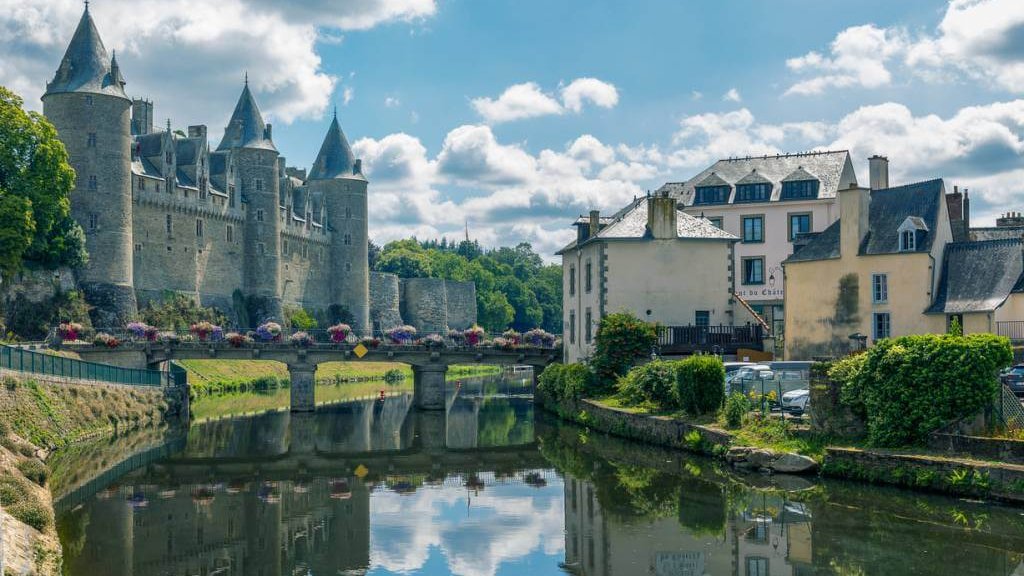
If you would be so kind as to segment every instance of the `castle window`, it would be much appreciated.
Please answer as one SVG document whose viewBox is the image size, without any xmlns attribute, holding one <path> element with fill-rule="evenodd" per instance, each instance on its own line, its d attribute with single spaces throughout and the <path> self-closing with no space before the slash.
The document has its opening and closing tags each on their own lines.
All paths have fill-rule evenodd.
<svg viewBox="0 0 1024 576">
<path fill-rule="evenodd" d="M 173 191 L 173 182 L 171 178 L 167 178 L 165 181 L 165 185 L 166 193 L 171 194 Z"/>
<path fill-rule="evenodd" d="M 323 249 L 321 248 L 319 249 L 318 250 L 318 262 L 322 262 L 323 260 Z"/>
<path fill-rule="evenodd" d="M 264 220 L 264 213 L 263 209 L 257 209 L 256 214 L 256 218 L 258 222 L 263 222 Z"/>
<path fill-rule="evenodd" d="M 285 256 L 289 254 L 289 247 L 288 240 L 286 239 L 282 239 L 282 252 Z"/>
<path fill-rule="evenodd" d="M 138 243 L 137 242 L 134 246 L 135 253 L 136 252 L 141 252 L 142 250 L 142 244 Z"/>
<path fill-rule="evenodd" d="M 172 220 L 172 216 L 168 213 L 165 218 L 165 223 L 166 233 L 171 236 L 173 229 Z"/>
<path fill-rule="evenodd" d="M 167 164 L 169 164 L 173 163 L 173 153 L 169 151 L 165 153 L 165 159 Z"/>
<path fill-rule="evenodd" d="M 90 94 L 85 97 L 85 104 L 89 106 L 93 106 L 93 98 Z"/>
<path fill-rule="evenodd" d="M 350 207 L 346 207 L 346 218 L 349 218 L 349 220 L 352 216 L 352 212 Z"/>
<path fill-rule="evenodd" d="M 200 177 L 199 182 L 199 195 L 200 199 L 207 199 L 207 184 L 205 176 L 204 177 Z"/>
<path fill-rule="evenodd" d="M 346 263 L 345 266 L 345 271 L 347 272 L 351 272 L 352 268 L 351 263 Z"/>
<path fill-rule="evenodd" d="M 351 236 L 350 234 L 346 234 L 344 237 L 344 244 L 347 245 L 351 245 Z"/>
<path fill-rule="evenodd" d="M 257 243 L 257 251 L 258 255 L 262 255 L 261 256 L 265 254 L 265 244 L 263 243 Z"/>
<path fill-rule="evenodd" d="M 89 216 L 89 220 L 88 225 L 90 230 L 96 230 L 98 227 L 98 214 L 92 212 Z"/>
<path fill-rule="evenodd" d="M 204 237 L 204 221 L 201 219 L 196 219 L 196 237 Z"/>
<path fill-rule="evenodd" d="M 98 190 L 98 181 L 96 175 L 90 175 L 88 179 L 88 189 L 93 191 Z"/>
<path fill-rule="evenodd" d="M 229 242 L 233 242 L 233 225 L 227 225 L 226 228 L 226 241 Z"/>
<path fill-rule="evenodd" d="M 92 148 L 96 147 L 97 140 L 97 136 L 95 132 L 90 132 L 87 136 L 87 147 Z"/>
<path fill-rule="evenodd" d="M 143 190 L 143 192 L 146 188 L 146 183 L 145 178 L 139 176 L 138 181 L 138 186 L 139 190 Z"/>
<path fill-rule="evenodd" d="M 302 258 L 307 260 L 308 256 L 308 247 L 305 243 L 302 246 Z"/>
<path fill-rule="evenodd" d="M 262 191 L 263 189 L 263 180 L 261 179 L 255 179 L 254 184 L 256 192 L 257 191 Z"/>
<path fill-rule="evenodd" d="M 235 186 L 230 184 L 228 188 L 229 200 L 229 207 L 235 207 Z"/>
</svg>

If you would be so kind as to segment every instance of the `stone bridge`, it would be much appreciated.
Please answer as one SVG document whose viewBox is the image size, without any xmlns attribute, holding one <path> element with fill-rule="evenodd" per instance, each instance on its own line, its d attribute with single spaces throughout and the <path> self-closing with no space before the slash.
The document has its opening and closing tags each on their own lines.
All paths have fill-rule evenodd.
<svg viewBox="0 0 1024 576">
<path fill-rule="evenodd" d="M 347 344 L 314 344 L 307 347 L 299 347 L 286 343 L 257 343 L 234 347 L 225 342 L 181 342 L 177 343 L 125 342 L 114 349 L 91 345 L 65 344 L 63 348 L 76 352 L 83 360 L 111 364 L 128 368 L 154 368 L 172 360 L 263 360 L 280 362 L 287 365 L 290 377 L 291 410 L 297 412 L 315 411 L 315 372 L 319 364 L 338 361 L 397 362 L 410 365 L 413 371 L 415 407 L 424 410 L 445 410 L 445 384 L 448 367 L 452 365 L 485 364 L 506 366 L 521 365 L 533 367 L 535 380 L 544 367 L 561 360 L 561 349 L 524 347 L 511 350 L 487 347 L 443 347 L 384 345 L 369 350 L 361 357 Z"/>
</svg>

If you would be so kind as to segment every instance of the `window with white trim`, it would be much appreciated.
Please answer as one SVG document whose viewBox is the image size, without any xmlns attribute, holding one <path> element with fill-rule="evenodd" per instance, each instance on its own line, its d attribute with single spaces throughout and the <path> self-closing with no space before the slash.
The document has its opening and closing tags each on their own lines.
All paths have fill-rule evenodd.
<svg viewBox="0 0 1024 576">
<path fill-rule="evenodd" d="M 873 338 L 876 342 L 891 336 L 891 318 L 890 313 L 886 312 L 881 313 L 875 313 L 873 316 Z"/>
<path fill-rule="evenodd" d="M 899 250 L 908 252 L 916 250 L 916 231 L 912 230 L 906 230 L 900 233 Z"/>
<path fill-rule="evenodd" d="M 887 274 L 874 274 L 872 277 L 872 303 L 885 303 L 888 301 L 888 297 Z"/>
</svg>

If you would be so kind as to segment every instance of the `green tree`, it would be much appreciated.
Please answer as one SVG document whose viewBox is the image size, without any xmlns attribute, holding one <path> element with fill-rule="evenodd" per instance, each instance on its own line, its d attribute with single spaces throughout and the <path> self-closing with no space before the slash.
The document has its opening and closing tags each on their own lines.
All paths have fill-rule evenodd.
<svg viewBox="0 0 1024 576">
<path fill-rule="evenodd" d="M 10 277 L 21 269 L 24 256 L 31 246 L 35 228 L 35 224 L 32 215 L 32 204 L 27 198 L 6 194 L 0 189 L 0 273 L 6 278 Z"/>
<path fill-rule="evenodd" d="M 403 278 L 430 277 L 430 261 L 425 251 L 414 251 L 404 248 L 388 251 L 386 247 L 377 264 L 377 271 L 391 273 Z"/>
<path fill-rule="evenodd" d="M 61 265 L 80 266 L 87 260 L 81 228 L 70 218 L 70 194 L 74 187 L 75 173 L 69 164 L 66 150 L 57 136 L 56 129 L 40 113 L 24 111 L 22 99 L 8 89 L 0 87 L 0 197 L 17 197 L 28 202 L 31 212 L 31 242 L 27 248 L 19 252 L 21 259 L 49 267 Z M 4 236 L 5 247 L 17 248 L 18 237 L 26 232 L 22 218 L 25 202 L 5 201 L 2 210 L 5 225 L 14 222 L 15 232 Z M 4 259 L 9 262 L 14 256 L 5 250 Z M 4 271 L 10 270 L 5 261 Z"/>
<path fill-rule="evenodd" d="M 543 316 L 543 311 L 532 290 L 528 288 L 526 284 L 514 276 L 507 276 L 498 283 L 498 290 L 504 294 L 514 309 L 514 318 L 511 327 L 521 332 L 540 326 Z"/>
<path fill-rule="evenodd" d="M 478 292 L 478 323 L 492 333 L 497 333 L 508 327 L 514 319 L 515 311 L 504 294 L 496 291 L 482 293 Z"/>
<path fill-rule="evenodd" d="M 629 312 L 610 314 L 601 319 L 596 335 L 595 346 L 592 362 L 597 378 L 597 385 L 607 389 L 614 385 L 618 378 L 626 374 L 639 360 L 651 353 L 652 348 L 657 341 L 657 335 L 654 325 L 641 320 Z"/>
</svg>

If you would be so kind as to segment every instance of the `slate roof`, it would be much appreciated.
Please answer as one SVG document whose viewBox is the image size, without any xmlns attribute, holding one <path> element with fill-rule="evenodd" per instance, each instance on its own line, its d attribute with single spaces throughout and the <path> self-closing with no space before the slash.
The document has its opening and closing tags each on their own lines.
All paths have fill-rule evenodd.
<svg viewBox="0 0 1024 576">
<path fill-rule="evenodd" d="M 787 258 L 784 262 L 796 262 L 835 259 L 840 257 L 840 242 L 841 220 L 837 220 L 821 232 L 809 236 L 808 243 Z"/>
<path fill-rule="evenodd" d="M 728 186 L 731 184 L 719 176 L 716 172 L 712 172 L 711 174 L 707 176 L 702 180 L 698 182 L 695 186 L 705 187 L 722 186 Z"/>
<path fill-rule="evenodd" d="M 617 213 L 612 218 L 612 222 L 606 226 L 594 237 L 585 240 L 583 244 L 596 240 L 610 240 L 643 239 L 647 231 L 648 211 L 648 204 L 646 196 L 635 200 Z M 737 237 L 719 228 L 706 219 L 693 216 L 677 209 L 677 238 L 684 239 L 724 240 L 738 240 Z M 581 243 L 573 241 L 555 254 L 559 254 L 576 247 Z"/>
<path fill-rule="evenodd" d="M 223 138 L 217 149 L 219 151 L 234 148 L 255 148 L 277 151 L 271 139 L 265 138 L 266 132 L 266 126 L 258 106 L 246 82 L 224 134 Z"/>
<path fill-rule="evenodd" d="M 227 169 L 226 164 L 226 155 L 222 154 L 209 154 L 209 169 L 211 175 L 221 175 L 225 174 Z"/>
<path fill-rule="evenodd" d="M 364 179 L 362 174 L 355 172 L 356 158 L 341 128 L 335 115 L 323 142 L 321 148 L 308 176 L 308 180 L 325 180 L 338 178 L 355 179 Z"/>
<path fill-rule="evenodd" d="M 991 227 L 971 228 L 969 231 L 969 238 L 973 241 L 980 241 L 1002 239 L 1018 239 L 1024 237 L 1024 227 L 1011 226 L 1005 227 Z"/>
<path fill-rule="evenodd" d="M 758 174 L 774 184 L 771 200 L 777 201 L 781 193 L 781 181 L 800 168 L 820 181 L 818 199 L 834 198 L 839 190 L 848 188 L 851 183 L 856 183 L 854 168 L 847 151 L 827 151 L 799 154 L 723 159 L 710 166 L 687 181 L 666 183 L 657 192 L 666 191 L 687 206 L 693 205 L 695 187 L 702 184 L 712 173 L 733 186 L 756 169 Z"/>
<path fill-rule="evenodd" d="M 909 217 L 919 217 L 928 230 L 921 235 L 915 245 L 917 252 L 929 252 L 939 229 L 938 217 L 940 212 L 940 203 L 945 201 L 943 179 L 936 179 L 903 186 L 872 191 L 869 212 L 868 232 L 860 250 L 860 254 L 885 254 L 899 252 L 899 239 L 898 228 Z"/>
<path fill-rule="evenodd" d="M 737 185 L 756 184 L 765 183 L 771 183 L 771 181 L 766 178 L 762 175 L 757 172 L 756 167 L 748 174 L 741 179 L 734 183 Z"/>
<path fill-rule="evenodd" d="M 886 189 L 871 191 L 868 231 L 859 249 L 861 255 L 887 254 L 900 252 L 898 228 L 908 218 L 919 222 L 925 232 L 919 232 L 915 252 L 929 252 L 939 229 L 938 216 L 940 212 L 940 203 L 944 201 L 944 186 L 942 178 Z M 817 235 L 811 237 L 807 244 L 788 257 L 785 262 L 815 261 L 840 257 L 841 218 Z"/>
<path fill-rule="evenodd" d="M 202 142 L 202 138 L 179 138 L 175 139 L 176 155 L 176 160 L 178 165 L 192 165 L 198 163 L 198 157 Z"/>
<path fill-rule="evenodd" d="M 792 172 L 784 178 L 783 177 L 782 182 L 795 182 L 800 181 L 817 180 L 816 176 L 810 173 L 801 166 L 798 166 L 797 169 Z"/>
<path fill-rule="evenodd" d="M 132 164 L 132 173 L 136 175 L 148 176 L 155 178 L 163 178 L 161 171 L 150 161 L 144 157 L 133 161 Z"/>
<path fill-rule="evenodd" d="M 164 133 L 159 132 L 136 136 L 136 140 L 139 151 L 139 155 L 143 157 L 150 157 L 161 156 Z"/>
<path fill-rule="evenodd" d="M 936 299 L 926 313 L 934 314 L 951 314 L 992 311 L 1001 306 L 1012 292 L 1019 291 L 1024 275 L 1024 259 L 1022 255 L 1024 244 L 1019 238 L 976 242 L 949 243 L 945 248 L 942 273 Z"/>
<path fill-rule="evenodd" d="M 52 81 L 47 86 L 46 95 L 62 93 L 87 93 L 108 95 L 127 99 L 122 83 L 123 79 L 118 71 L 111 75 L 112 64 L 116 65 L 116 61 L 112 61 L 104 46 L 88 8 L 86 8 L 69 45 Z"/>
</svg>

